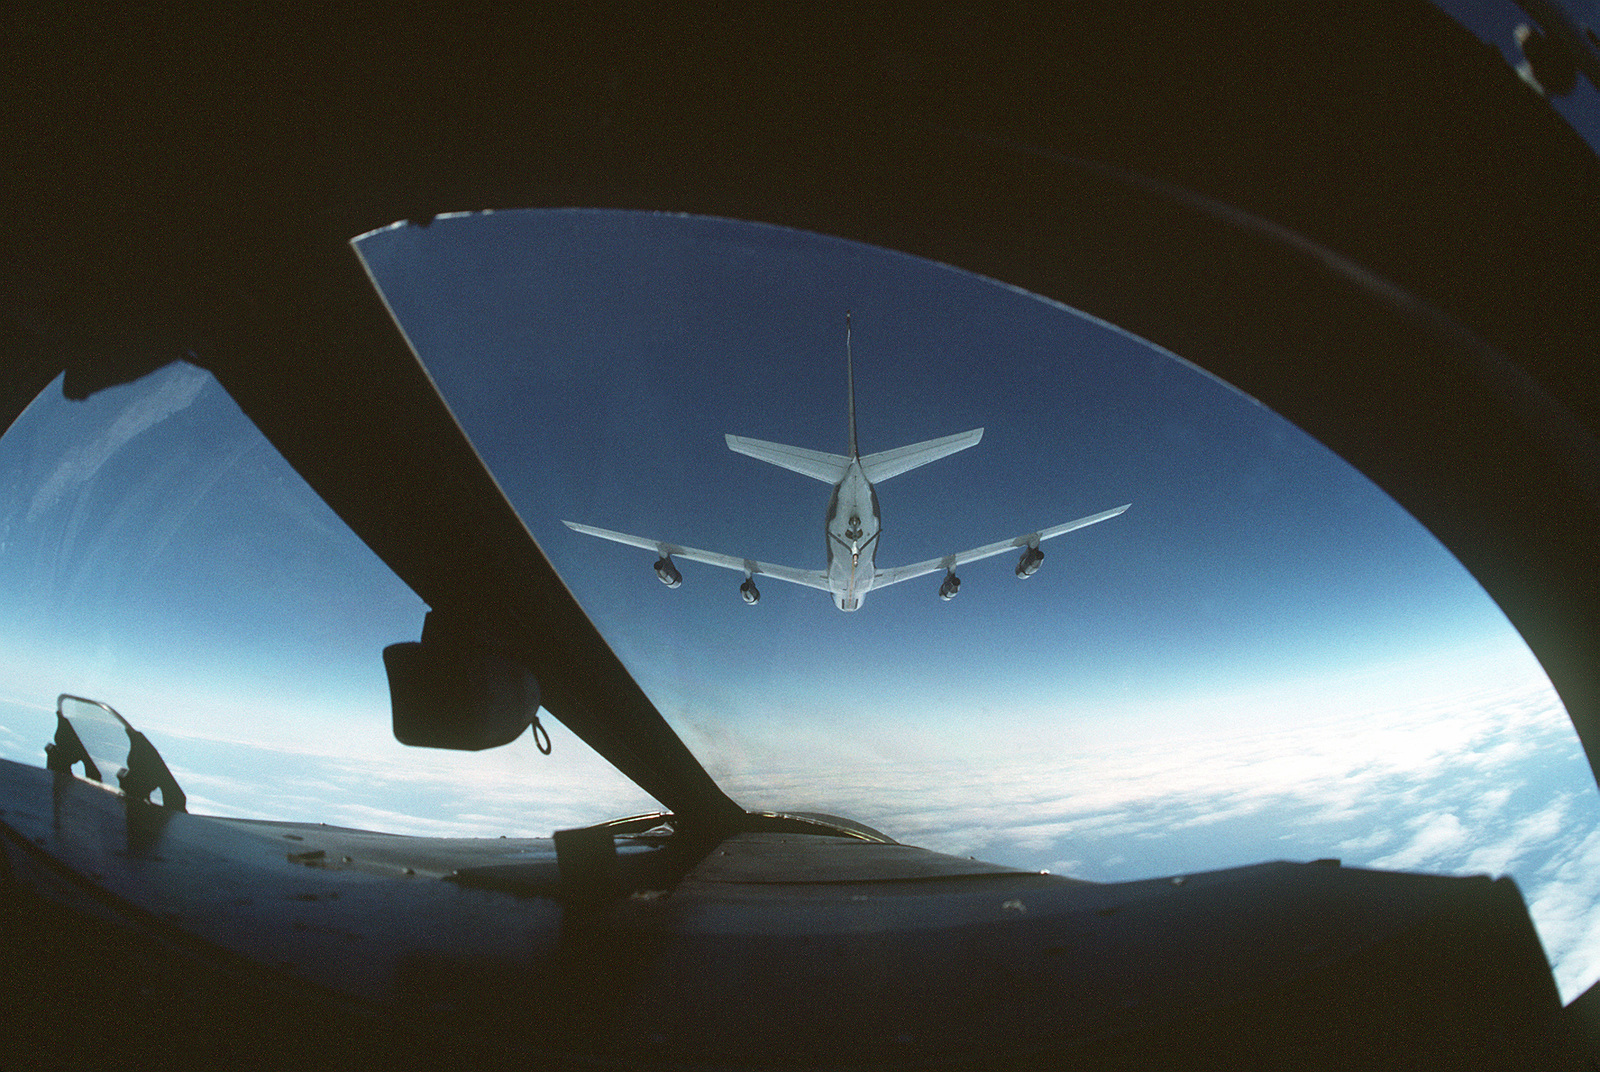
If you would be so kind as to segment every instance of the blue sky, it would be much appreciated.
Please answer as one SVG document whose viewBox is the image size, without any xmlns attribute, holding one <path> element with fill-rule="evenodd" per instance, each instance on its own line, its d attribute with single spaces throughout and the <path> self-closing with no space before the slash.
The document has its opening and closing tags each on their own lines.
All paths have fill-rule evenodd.
<svg viewBox="0 0 1600 1072">
<path fill-rule="evenodd" d="M 1273 413 L 1175 359 L 1106 326 L 991 281 L 871 248 L 780 229 L 664 215 L 546 211 L 461 217 L 376 232 L 360 246 L 403 326 L 521 516 L 615 648 L 693 750 L 741 803 L 848 814 L 916 845 L 1110 881 L 1287 856 L 1444 871 L 1508 870 L 1524 888 L 1568 996 L 1600 974 L 1600 799 L 1558 700 L 1502 614 L 1433 538 L 1361 476 Z M 525 739 L 482 755 L 407 750 L 391 738 L 380 648 L 418 635 L 425 607 L 308 490 L 206 372 L 182 363 L 76 404 L 47 389 L 0 444 L 0 755 L 39 764 L 57 691 L 107 700 L 158 743 L 198 812 L 329 822 L 418 834 L 532 835 L 652 808 L 652 802 L 557 725 L 548 759 Z M 853 311 L 861 449 L 881 450 L 982 425 L 979 446 L 883 484 L 883 566 L 918 561 L 1132 501 L 1128 514 L 1050 543 L 1041 573 L 1019 583 L 1006 557 L 966 566 L 957 600 L 936 599 L 937 575 L 871 594 L 860 613 L 841 614 L 823 593 L 767 580 L 757 608 L 738 599 L 738 575 L 687 562 L 676 592 L 654 580 L 651 554 L 570 533 L 562 517 L 801 567 L 821 567 L 826 486 L 726 450 L 725 431 L 834 452 L 845 449 L 844 310 Z"/>
<path fill-rule="evenodd" d="M 1112 737 L 1143 732 L 1135 710 L 1200 691 L 1254 689 L 1504 635 L 1506 623 L 1450 555 L 1370 483 L 1273 413 L 1167 355 L 1096 322 L 996 283 L 892 253 L 781 229 L 665 215 L 547 212 L 452 218 L 375 233 L 360 248 L 442 391 L 536 537 L 651 694 L 682 724 L 712 707 L 728 725 L 747 718 L 829 723 L 843 733 L 866 722 L 941 724 L 1070 709 Z M 870 594 L 861 613 L 843 616 L 822 594 L 768 580 L 756 609 L 736 599 L 737 575 L 686 563 L 684 588 L 670 592 L 651 579 L 651 555 L 567 532 L 562 518 L 795 566 L 820 568 L 827 487 L 726 450 L 726 431 L 832 452 L 845 449 L 844 311 L 854 314 L 859 428 L 864 452 L 984 426 L 981 445 L 883 484 L 880 567 L 922 560 L 1132 501 L 1129 514 L 1051 543 L 1040 575 L 1019 584 L 1002 558 L 964 568 L 961 597 L 947 605 L 933 598 L 938 576 Z"/>
<path fill-rule="evenodd" d="M 1346 682 L 1364 679 L 1405 695 L 1415 664 L 1479 646 L 1517 643 L 1503 616 L 1439 544 L 1369 482 L 1270 411 L 1134 338 L 1008 287 L 897 254 L 784 229 L 656 214 L 537 212 L 456 217 L 374 233 L 360 247 L 409 336 L 523 519 L 646 690 L 715 774 L 742 774 L 845 747 L 886 756 L 1002 754 L 1041 740 L 1102 745 L 1305 718 L 1365 701 Z M 3 440 L 7 498 L 0 505 L 0 584 L 16 595 L 0 624 L 15 675 L 52 678 L 11 696 L 46 705 L 64 688 L 119 703 L 132 685 L 202 697 L 224 723 L 234 696 L 274 717 L 231 716 L 282 741 L 336 723 L 387 739 L 381 646 L 417 636 L 425 607 L 323 507 L 202 370 L 180 364 L 75 405 L 48 391 Z M 884 483 L 882 566 L 917 561 L 1132 501 L 1128 514 L 1047 544 L 1044 569 L 1024 583 L 1005 557 L 965 566 L 960 597 L 939 602 L 936 575 L 870 594 L 862 611 L 843 615 L 823 593 L 767 580 L 759 607 L 738 600 L 739 575 L 687 562 L 679 591 L 655 582 L 649 553 L 584 537 L 561 526 L 563 517 L 800 567 L 821 567 L 826 486 L 727 450 L 725 431 L 836 452 L 845 448 L 844 310 L 853 312 L 862 449 L 875 451 L 982 425 L 980 445 Z"/>
<path fill-rule="evenodd" d="M 1600 976 L 1600 795 L 1556 695 L 1505 619 L 1448 552 L 1368 481 L 1279 417 L 1181 362 L 1107 326 L 991 281 L 868 247 L 770 227 L 656 214 L 541 212 L 447 218 L 373 233 L 359 247 L 415 346 L 531 531 L 667 718 L 736 799 L 752 807 L 833 810 L 937 850 L 1108 882 L 1280 858 L 1341 857 L 1351 865 L 1515 876 L 1568 1000 Z M 418 834 L 534 835 L 652 808 L 654 803 L 553 722 L 554 755 L 539 756 L 527 739 L 482 755 L 406 750 L 391 737 L 380 648 L 418 635 L 425 607 L 319 502 L 204 371 L 180 364 L 75 404 L 49 388 L 0 442 L 0 755 L 40 765 L 58 691 L 110 701 L 160 746 L 197 812 L 315 821 Z M 1005 556 L 967 567 L 955 602 L 936 599 L 937 575 L 870 595 L 861 613 L 841 615 L 823 593 L 766 581 L 758 608 L 739 601 L 736 575 L 686 562 L 677 592 L 654 581 L 650 554 L 582 537 L 559 525 L 566 518 L 802 567 L 821 567 L 825 486 L 727 451 L 724 432 L 830 451 L 845 449 L 844 310 L 853 311 L 862 450 L 876 451 L 983 425 L 981 445 L 883 484 L 883 566 L 913 562 L 1132 501 L 1127 515 L 1047 544 L 1043 571 L 1020 583 Z M 1443 4 L 1508 52 L 1512 7 Z M 1558 108 L 1594 143 L 1597 99 L 1583 82 Z"/>
</svg>

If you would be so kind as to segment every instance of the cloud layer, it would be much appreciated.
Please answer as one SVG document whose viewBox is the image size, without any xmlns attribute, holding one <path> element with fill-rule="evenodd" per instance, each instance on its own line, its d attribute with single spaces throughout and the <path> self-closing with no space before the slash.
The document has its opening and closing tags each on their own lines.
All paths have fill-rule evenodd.
<svg viewBox="0 0 1600 1072">
<path fill-rule="evenodd" d="M 1600 978 L 1600 797 L 1570 722 L 1546 679 L 1534 669 L 1334 720 L 1219 735 L 1214 731 L 1120 746 L 955 753 L 864 748 L 853 761 L 842 748 L 825 762 L 773 764 L 719 777 L 729 795 L 752 809 L 824 811 L 864 821 L 905 842 L 944 852 L 1108 883 L 1272 860 L 1340 857 L 1347 865 L 1460 874 L 1511 874 L 1521 889 L 1567 1001 Z M 554 757 L 540 756 L 525 740 L 489 753 L 455 754 L 401 749 L 383 727 L 364 723 L 292 742 L 212 739 L 163 731 L 158 741 L 198 813 L 315 821 L 424 836 L 533 836 L 658 807 L 556 723 Z M 34 764 L 54 719 L 45 711 L 9 707 L 0 720 L 0 754 Z"/>
<path fill-rule="evenodd" d="M 837 769 L 825 784 L 803 774 L 731 778 L 729 792 L 745 803 L 814 808 L 864 818 L 899 839 L 948 853 L 1101 881 L 1120 881 L 1278 859 L 1340 858 L 1349 866 L 1459 874 L 1510 874 L 1521 889 L 1567 1001 L 1600 978 L 1600 797 L 1567 715 L 1543 676 L 1535 674 L 1396 710 L 1377 711 L 1337 722 L 1226 738 L 1196 737 L 1131 746 L 1107 753 L 1042 755 L 989 765 L 948 761 L 916 767 L 889 763 Z"/>
</svg>

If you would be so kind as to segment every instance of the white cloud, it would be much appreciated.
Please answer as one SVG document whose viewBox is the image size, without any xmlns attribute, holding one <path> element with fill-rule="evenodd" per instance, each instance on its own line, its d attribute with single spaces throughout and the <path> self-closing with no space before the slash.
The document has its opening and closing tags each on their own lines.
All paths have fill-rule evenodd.
<svg viewBox="0 0 1600 1072">
<path fill-rule="evenodd" d="M 1520 784 L 1502 785 L 1484 791 L 1469 811 L 1470 817 L 1475 821 L 1482 821 L 1490 818 L 1503 809 L 1514 791 L 1520 788 Z"/>
<path fill-rule="evenodd" d="M 1547 881 L 1524 884 L 1519 882 L 1548 957 L 1551 961 L 1563 1001 L 1570 1001 L 1600 978 L 1600 871 L 1600 829 L 1592 829 L 1562 860 Z"/>
<path fill-rule="evenodd" d="M 1573 754 L 1574 731 L 1543 676 L 1507 675 L 1496 690 L 1477 682 L 1396 707 L 1356 713 L 1341 721 L 1218 739 L 1195 736 L 1148 741 L 1103 753 L 1050 751 L 1048 760 L 1023 755 L 984 764 L 952 758 L 899 765 L 834 763 L 824 777 L 746 775 L 728 786 L 738 800 L 743 789 L 780 809 L 803 799 L 811 807 L 862 818 L 902 840 L 948 853 L 1111 882 L 1191 869 L 1195 860 L 1221 866 L 1287 855 L 1294 859 L 1339 854 L 1350 865 L 1456 873 L 1513 873 L 1523 890 L 1567 1001 L 1600 976 L 1600 843 L 1578 852 L 1583 835 L 1600 827 L 1600 800 L 1586 767 Z"/>
<path fill-rule="evenodd" d="M 1569 999 L 1600 975 L 1600 797 L 1573 747 L 1574 731 L 1546 681 L 1511 678 L 1499 690 L 1465 689 L 1329 721 L 1219 737 L 1176 736 L 1096 751 L 1084 746 L 994 757 L 924 751 L 909 760 L 853 759 L 842 746 L 824 761 L 747 771 L 720 779 L 730 795 L 748 807 L 829 812 L 860 819 L 905 842 L 956 855 L 1107 882 L 1285 857 L 1341 856 L 1348 864 L 1459 873 L 1514 873 L 1554 966 L 1563 997 Z M 550 723 L 557 754 L 542 758 L 523 742 L 490 753 L 452 754 L 405 749 L 389 740 L 381 714 L 353 712 L 363 730 L 322 717 L 320 729 L 301 733 L 305 715 L 259 717 L 213 739 L 171 734 L 158 740 L 199 812 L 321 821 L 402 833 L 462 836 L 537 836 L 623 814 L 654 810 L 655 804 L 557 723 Z M 23 732 L 30 762 L 40 762 L 42 742 Z M 1576 775 L 1564 784 L 1549 773 L 1564 762 Z"/>
<path fill-rule="evenodd" d="M 1421 816 L 1411 824 L 1417 830 L 1410 842 L 1394 853 L 1370 861 L 1370 867 L 1388 870 L 1415 870 L 1453 856 L 1470 844 L 1471 833 L 1454 813 L 1436 813 Z"/>
<path fill-rule="evenodd" d="M 1347 839 L 1336 844 L 1339 851 L 1348 856 L 1365 859 L 1374 851 L 1392 842 L 1398 835 L 1392 830 L 1379 828 L 1363 836 Z"/>
<path fill-rule="evenodd" d="M 1575 793 L 1560 793 L 1543 808 L 1518 820 L 1509 833 L 1493 842 L 1475 848 L 1463 864 L 1463 870 L 1497 875 L 1509 872 L 1516 861 L 1531 851 L 1545 845 L 1559 837 L 1566 828 Z"/>
</svg>

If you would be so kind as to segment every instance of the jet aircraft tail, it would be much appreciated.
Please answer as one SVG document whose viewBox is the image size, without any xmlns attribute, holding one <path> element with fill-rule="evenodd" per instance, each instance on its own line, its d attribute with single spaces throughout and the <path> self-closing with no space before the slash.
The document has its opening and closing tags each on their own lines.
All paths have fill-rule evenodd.
<svg viewBox="0 0 1600 1072">
<path fill-rule="evenodd" d="M 984 429 L 980 428 L 861 457 L 857 448 L 856 416 L 851 345 L 851 317 L 847 311 L 847 401 L 850 455 L 844 456 L 728 434 L 725 438 L 729 449 L 830 484 L 839 484 L 852 461 L 859 459 L 864 477 L 873 484 L 927 464 L 977 444 L 981 439 Z"/>
<path fill-rule="evenodd" d="M 871 454 L 862 459 L 856 447 L 856 365 L 850 344 L 850 314 L 845 313 L 845 403 L 850 419 L 850 454 L 833 454 L 758 440 L 741 435 L 728 435 L 728 448 L 824 483 L 839 483 L 852 461 L 861 461 L 861 471 L 868 483 L 877 483 L 976 445 L 984 435 L 984 430 L 976 429 Z"/>
<path fill-rule="evenodd" d="M 983 433 L 982 428 L 860 457 L 858 448 L 851 340 L 851 318 L 848 310 L 846 316 L 847 338 L 847 366 L 849 437 L 850 458 L 860 460 L 864 477 L 873 484 L 921 466 L 977 444 Z"/>
</svg>

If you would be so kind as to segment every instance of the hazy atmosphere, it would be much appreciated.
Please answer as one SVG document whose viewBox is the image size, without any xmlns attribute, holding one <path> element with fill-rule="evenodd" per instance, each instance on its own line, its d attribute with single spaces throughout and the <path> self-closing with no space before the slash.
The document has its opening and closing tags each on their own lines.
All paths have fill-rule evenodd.
<svg viewBox="0 0 1600 1072">
<path fill-rule="evenodd" d="M 357 246 L 417 352 L 534 537 L 668 720 L 734 798 L 747 807 L 836 812 L 928 848 L 1108 882 L 1275 859 L 1341 857 L 1347 865 L 1516 876 L 1568 1000 L 1600 975 L 1600 797 L 1559 700 L 1506 620 L 1450 554 L 1371 483 L 1275 414 L 1178 360 L 1108 326 L 992 281 L 877 249 L 772 227 L 660 214 L 549 211 L 452 217 L 375 232 Z M 41 765 L 59 691 L 110 702 L 162 750 L 197 812 L 318 821 L 411 833 L 538 835 L 656 806 L 556 724 L 550 758 L 523 739 L 491 754 L 406 750 L 391 737 L 381 647 L 418 636 L 425 607 L 325 508 L 202 370 L 182 363 L 76 404 L 49 388 L 0 443 L 0 755 Z M 978 446 L 882 483 L 880 569 L 920 561 L 1131 502 L 1127 514 L 1048 542 L 1039 574 L 1019 582 L 1013 553 L 963 567 L 960 596 L 941 602 L 938 573 L 870 594 L 859 613 L 841 614 L 826 593 L 762 578 L 759 606 L 740 601 L 740 574 L 681 560 L 682 588 L 657 583 L 651 553 L 574 533 L 562 519 L 811 570 L 823 567 L 827 486 L 728 450 L 725 432 L 839 454 L 847 450 L 844 312 L 853 315 L 856 401 L 864 454 L 983 426 Z"/>
</svg>

